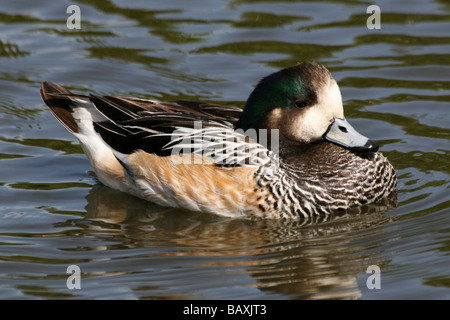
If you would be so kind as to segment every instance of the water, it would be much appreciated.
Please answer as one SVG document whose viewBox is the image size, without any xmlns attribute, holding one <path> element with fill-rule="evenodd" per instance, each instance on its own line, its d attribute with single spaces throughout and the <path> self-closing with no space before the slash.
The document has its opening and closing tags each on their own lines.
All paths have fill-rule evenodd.
<svg viewBox="0 0 450 320">
<path fill-rule="evenodd" d="M 0 299 L 7 299 L 334 299 L 450 299 L 449 125 L 450 7 L 447 1 L 305 2 L 196 0 L 192 1 L 3 1 L 0 5 Z M 53 117 L 39 97 L 41 80 L 51 80 L 77 92 L 154 98 L 169 101 L 180 99 L 195 100 L 242 106 L 253 87 L 261 77 L 297 62 L 311 60 L 326 65 L 340 85 L 347 118 L 361 133 L 379 142 L 382 151 L 396 168 L 399 179 L 397 208 L 385 202 L 356 212 L 309 221 L 288 222 L 235 220 L 159 207 L 97 184 L 86 159 L 76 141 Z M 66 9 L 73 3 L 81 8 L 81 30 L 68 30 Z M 381 7 L 381 29 L 368 30 L 366 9 L 372 3 Z M 69 265 L 78 265 L 81 271 L 81 289 L 69 290 L 66 285 Z M 368 289 L 369 265 L 380 267 L 381 289 Z"/>
</svg>

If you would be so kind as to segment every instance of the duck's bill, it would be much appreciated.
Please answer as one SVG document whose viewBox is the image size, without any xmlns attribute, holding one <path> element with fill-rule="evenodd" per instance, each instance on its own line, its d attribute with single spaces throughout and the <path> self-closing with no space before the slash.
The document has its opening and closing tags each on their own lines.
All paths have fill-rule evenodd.
<svg viewBox="0 0 450 320">
<path fill-rule="evenodd" d="M 330 126 L 324 136 L 324 140 L 325 139 L 336 144 L 352 150 L 359 151 L 367 151 L 376 152 L 379 148 L 377 143 L 364 136 L 359 133 L 348 123 L 346 119 L 341 119 L 335 118 L 333 123 Z"/>
</svg>

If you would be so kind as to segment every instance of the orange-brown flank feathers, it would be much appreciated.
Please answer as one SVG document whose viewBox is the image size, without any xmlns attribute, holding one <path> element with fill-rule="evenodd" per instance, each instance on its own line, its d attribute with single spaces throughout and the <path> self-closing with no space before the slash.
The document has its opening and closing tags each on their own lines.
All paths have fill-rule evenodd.
<svg viewBox="0 0 450 320">
<path fill-rule="evenodd" d="M 254 179 L 254 175 L 257 168 L 251 167 L 242 167 L 226 168 L 204 163 L 199 164 L 193 163 L 191 156 L 175 156 L 161 157 L 141 151 L 128 155 L 127 163 L 133 170 L 135 174 L 134 180 L 143 193 L 141 197 L 160 204 L 187 208 L 191 210 L 207 212 L 229 216 L 235 216 L 252 214 L 261 215 L 256 202 L 260 192 Z"/>
</svg>

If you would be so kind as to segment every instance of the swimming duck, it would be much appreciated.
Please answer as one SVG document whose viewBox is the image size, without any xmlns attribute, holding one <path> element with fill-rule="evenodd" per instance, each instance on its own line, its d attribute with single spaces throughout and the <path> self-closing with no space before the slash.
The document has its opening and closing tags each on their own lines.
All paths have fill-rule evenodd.
<svg viewBox="0 0 450 320">
<path fill-rule="evenodd" d="M 379 151 L 376 143 L 356 131 L 344 118 L 342 99 L 338 85 L 325 67 L 315 63 L 300 63 L 274 73 L 262 79 L 249 96 L 244 109 L 207 103 L 184 101 L 169 103 L 137 98 L 75 94 L 60 86 L 48 81 L 42 83 L 41 96 L 54 115 L 79 141 L 90 162 L 99 181 L 105 185 L 164 206 L 178 207 L 232 217 L 297 218 L 326 214 L 374 202 L 391 194 L 396 189 L 396 176 L 393 167 Z"/>
</svg>

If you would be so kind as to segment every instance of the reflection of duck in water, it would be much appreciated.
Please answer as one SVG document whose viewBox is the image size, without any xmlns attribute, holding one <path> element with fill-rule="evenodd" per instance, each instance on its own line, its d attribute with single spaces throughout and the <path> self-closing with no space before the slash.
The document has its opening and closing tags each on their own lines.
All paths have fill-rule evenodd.
<svg viewBox="0 0 450 320">
<path fill-rule="evenodd" d="M 395 197 L 389 197 L 372 204 L 352 209 L 352 213 L 340 213 L 296 220 L 250 219 L 228 219 L 212 215 L 194 213 L 183 210 L 161 207 L 114 190 L 97 183 L 90 191 L 87 199 L 86 216 L 91 222 L 81 219 L 78 225 L 90 237 L 98 237 L 110 243 L 113 259 L 135 266 L 145 264 L 159 266 L 161 273 L 153 268 L 151 272 L 143 274 L 143 278 L 139 285 L 165 283 L 168 287 L 158 288 L 157 293 L 177 294 L 185 298 L 191 298 L 193 287 L 197 288 L 197 298 L 202 298 L 203 289 L 215 288 L 212 298 L 223 298 L 222 294 L 255 294 L 258 299 L 263 293 L 267 298 L 336 299 L 352 299 L 360 297 L 367 278 L 366 270 L 369 265 L 376 264 L 382 268 L 390 260 L 382 246 L 387 241 L 380 226 L 388 223 L 395 218 L 382 214 L 395 206 Z M 117 259 L 117 248 L 131 248 L 131 253 L 123 250 L 124 259 Z M 137 296 L 151 296 L 156 293 L 150 289 L 146 291 L 137 290 Z M 172 281 L 176 282 L 176 290 L 171 285 Z M 243 287 L 255 287 L 254 291 Z M 139 262 L 133 262 L 135 257 Z"/>
<path fill-rule="evenodd" d="M 318 215 L 374 202 L 389 195 L 395 189 L 396 179 L 394 169 L 378 149 L 376 143 L 356 132 L 344 118 L 341 95 L 336 82 L 326 68 L 312 63 L 302 63 L 273 74 L 263 79 L 251 94 L 243 111 L 237 108 L 190 102 L 171 104 L 132 98 L 87 96 L 74 94 L 56 84 L 44 82 L 41 89 L 41 95 L 58 120 L 78 138 L 93 167 L 98 179 L 107 186 L 126 192 L 161 205 L 213 213 L 225 216 L 255 216 L 272 218 L 303 217 Z M 246 137 L 250 129 L 267 129 L 271 148 Z"/>
</svg>

